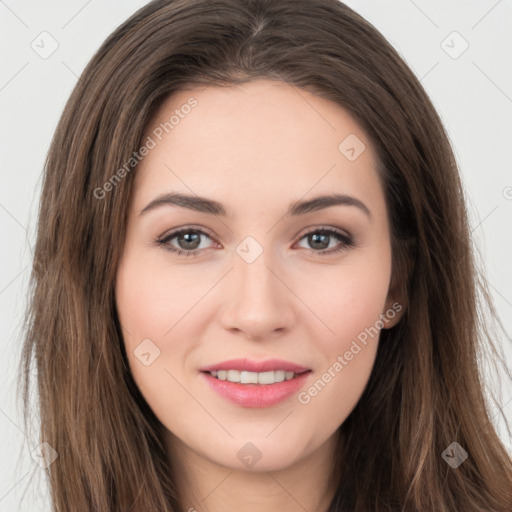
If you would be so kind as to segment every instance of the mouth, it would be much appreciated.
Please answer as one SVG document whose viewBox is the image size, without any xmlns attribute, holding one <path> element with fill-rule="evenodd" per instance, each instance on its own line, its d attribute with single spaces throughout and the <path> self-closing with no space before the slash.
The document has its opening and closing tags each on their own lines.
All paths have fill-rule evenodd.
<svg viewBox="0 0 512 512">
<path fill-rule="evenodd" d="M 253 361 L 246 359 L 235 359 L 200 369 L 200 375 L 202 375 L 209 387 L 221 397 L 239 406 L 247 408 L 261 408 L 274 406 L 290 398 L 304 386 L 312 370 L 288 361 L 280 360 Z"/>
<path fill-rule="evenodd" d="M 211 375 L 212 377 L 222 381 L 227 381 L 232 383 L 249 384 L 270 385 L 286 381 L 289 381 L 304 373 L 311 371 L 307 370 L 301 372 L 297 372 L 282 370 L 259 372 L 245 371 L 241 371 L 233 369 L 228 370 L 216 370 L 205 372 Z"/>
</svg>

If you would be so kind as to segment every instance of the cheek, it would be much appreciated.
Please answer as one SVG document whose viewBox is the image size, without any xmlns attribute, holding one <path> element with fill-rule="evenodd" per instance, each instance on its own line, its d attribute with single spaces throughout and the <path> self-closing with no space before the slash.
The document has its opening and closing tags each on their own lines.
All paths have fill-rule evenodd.
<svg viewBox="0 0 512 512">
<path fill-rule="evenodd" d="M 202 321 L 206 301 L 201 300 L 220 278 L 210 272 L 201 272 L 191 266 L 181 269 L 176 265 L 171 265 L 158 253 L 148 255 L 134 248 L 127 251 L 119 266 L 116 282 L 116 303 L 118 315 L 123 331 L 123 338 L 131 373 L 138 387 L 155 412 L 186 406 L 189 397 L 178 392 L 169 393 L 170 389 L 178 390 L 179 386 L 172 377 L 173 375 L 182 383 L 184 374 L 189 370 L 189 356 L 197 347 L 200 342 Z"/>
<path fill-rule="evenodd" d="M 338 351 L 349 350 L 352 341 L 357 339 L 364 342 L 364 334 L 369 328 L 374 327 L 380 316 L 384 311 L 388 288 L 388 274 L 384 271 L 380 274 L 375 267 L 374 269 L 358 275 L 347 276 L 339 286 L 339 293 L 333 295 L 334 299 L 332 309 L 334 320 L 334 330 L 339 334 L 337 347 Z"/>
<path fill-rule="evenodd" d="M 357 403 L 365 388 L 371 373 L 378 347 L 380 330 L 382 327 L 381 316 L 385 311 L 391 268 L 390 256 L 383 252 L 377 258 L 374 254 L 366 261 L 359 260 L 338 269 L 330 275 L 329 279 L 323 278 L 307 294 L 312 311 L 318 311 L 322 326 L 314 321 L 315 329 L 310 332 L 311 339 L 315 341 L 315 349 L 322 359 L 317 366 L 314 377 L 298 396 L 298 401 L 314 416 L 322 415 L 325 410 L 331 411 L 323 428 L 327 430 L 335 428 L 345 420 Z"/>
<path fill-rule="evenodd" d="M 134 346 L 145 338 L 153 338 L 161 343 L 166 339 L 171 338 L 174 327 L 191 310 L 211 284 L 199 279 L 190 279 L 190 275 L 162 262 L 162 258 L 145 258 L 135 253 L 125 259 L 119 267 L 116 288 L 116 301 L 119 318 L 125 330 L 125 341 Z"/>
<path fill-rule="evenodd" d="M 349 349 L 352 341 L 359 338 L 363 343 L 367 329 L 374 327 L 384 313 L 388 292 L 391 269 L 390 255 L 383 250 L 379 255 L 371 253 L 364 257 L 349 259 L 337 268 L 331 267 L 312 277 L 303 288 L 302 295 L 307 297 L 307 303 L 320 321 L 310 323 L 316 330 L 311 332 L 311 339 L 316 339 L 317 345 L 323 347 L 321 351 L 330 358 Z"/>
<path fill-rule="evenodd" d="M 154 286 L 156 280 L 152 277 L 154 272 L 150 266 L 139 265 L 136 260 L 132 259 L 124 262 L 120 267 L 117 278 L 116 295 L 116 301 L 119 318 L 124 331 L 124 336 L 127 347 L 132 349 L 145 338 L 156 338 L 159 331 L 163 326 L 163 320 L 165 316 L 163 309 L 164 305 L 159 298 L 160 290 Z"/>
<path fill-rule="evenodd" d="M 151 261 L 134 251 L 123 259 L 119 267 L 116 282 L 116 303 L 118 315 L 123 331 L 123 338 L 129 366 L 135 383 L 153 411 L 164 424 L 169 422 L 168 411 L 183 410 L 190 405 L 187 394 L 179 392 L 179 386 L 173 378 L 174 375 L 181 382 L 181 377 L 176 370 L 176 360 L 182 363 L 190 346 L 183 343 L 187 336 L 181 336 L 181 343 L 171 343 L 177 332 L 181 335 L 188 325 L 186 321 L 180 321 L 188 311 L 193 297 L 197 303 L 198 292 L 186 287 L 179 273 L 168 268 L 162 268 L 162 264 L 156 261 Z"/>
</svg>

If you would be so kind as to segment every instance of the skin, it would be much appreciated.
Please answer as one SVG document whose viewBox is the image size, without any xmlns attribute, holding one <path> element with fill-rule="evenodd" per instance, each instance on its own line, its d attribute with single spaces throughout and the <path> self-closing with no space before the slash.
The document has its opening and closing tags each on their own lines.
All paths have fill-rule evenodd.
<svg viewBox="0 0 512 512">
<path fill-rule="evenodd" d="M 126 241 L 116 280 L 116 301 L 131 372 L 146 401 L 168 430 L 165 441 L 184 509 L 215 512 L 230 510 L 326 511 L 335 489 L 327 480 L 333 469 L 336 431 L 355 407 L 370 377 L 378 345 L 376 334 L 307 404 L 300 403 L 297 394 L 270 408 L 248 408 L 236 405 L 215 393 L 204 381 L 198 368 L 241 356 L 255 360 L 284 359 L 312 369 L 301 391 L 309 389 L 350 347 L 359 334 L 377 322 L 398 299 L 390 289 L 391 267 L 390 229 L 384 193 L 377 174 L 374 150 L 364 132 L 349 114 L 337 104 L 281 82 L 258 80 L 237 86 L 196 88 L 180 92 L 167 99 L 148 126 L 147 136 L 193 96 L 199 103 L 143 158 L 137 170 L 133 200 L 129 212 Z M 139 214 L 144 207 L 162 193 L 177 192 L 211 198 L 223 204 L 229 215 L 222 217 L 167 204 Z M 290 202 L 332 193 L 349 194 L 366 204 L 372 218 L 356 206 L 338 205 L 297 216 L 284 216 Z M 178 256 L 153 241 L 191 224 L 210 233 L 202 236 L 196 257 Z M 335 253 L 321 254 L 344 243 L 332 235 L 316 246 L 306 234 L 321 228 L 338 229 L 351 235 L 356 245 Z M 349 134 L 353 133 L 367 148 L 352 162 L 337 147 Z M 264 252 L 250 264 L 235 251 L 247 236 L 252 236 Z M 146 367 L 133 352 L 147 338 L 160 350 L 160 355 Z M 248 441 L 258 448 L 262 459 L 248 469 L 236 455 Z M 166 244 L 184 250 L 192 246 L 182 237 L 175 237 Z M 397 324 L 400 312 L 384 324 L 384 329 Z"/>
</svg>

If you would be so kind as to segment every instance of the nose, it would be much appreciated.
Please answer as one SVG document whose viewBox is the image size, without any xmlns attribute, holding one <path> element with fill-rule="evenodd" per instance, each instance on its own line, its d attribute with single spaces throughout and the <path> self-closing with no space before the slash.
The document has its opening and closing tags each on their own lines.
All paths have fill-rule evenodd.
<svg viewBox="0 0 512 512">
<path fill-rule="evenodd" d="M 270 251 L 264 251 L 256 260 L 249 263 L 235 253 L 233 261 L 233 268 L 224 281 L 223 288 L 220 293 L 226 298 L 221 315 L 221 322 L 224 328 L 232 332 L 244 335 L 249 339 L 255 341 L 271 340 L 281 336 L 290 329 L 292 325 L 296 324 L 296 316 L 294 312 L 294 305 L 298 300 L 290 289 L 290 285 L 286 283 L 286 272 L 277 264 L 275 259 L 270 260 Z"/>
</svg>

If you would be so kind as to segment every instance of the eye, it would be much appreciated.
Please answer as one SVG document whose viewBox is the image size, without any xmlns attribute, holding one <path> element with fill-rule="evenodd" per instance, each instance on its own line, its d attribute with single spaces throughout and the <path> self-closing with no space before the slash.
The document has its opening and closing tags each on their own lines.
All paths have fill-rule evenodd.
<svg viewBox="0 0 512 512">
<path fill-rule="evenodd" d="M 167 250 L 180 256 L 189 256 L 194 257 L 199 255 L 199 249 L 206 249 L 210 247 L 201 247 L 202 237 L 205 237 L 211 240 L 210 235 L 202 229 L 187 227 L 175 231 L 154 241 L 160 246 Z M 313 248 L 312 252 L 321 255 L 327 255 L 340 252 L 356 245 L 350 235 L 334 229 L 321 227 L 310 231 L 302 236 L 300 240 L 307 239 L 307 243 Z M 338 240 L 337 247 L 329 249 L 330 243 L 334 239 Z M 171 241 L 176 240 L 175 245 Z"/>
<path fill-rule="evenodd" d="M 196 249 L 205 249 L 201 245 L 201 237 L 204 236 L 210 238 L 209 234 L 200 229 L 191 228 L 187 227 L 173 232 L 161 239 L 156 240 L 157 244 L 169 251 L 175 253 L 179 256 L 189 256 L 196 257 L 199 253 Z M 178 247 L 173 246 L 170 242 L 175 239 L 177 240 Z"/>
<path fill-rule="evenodd" d="M 356 245 L 349 235 L 337 230 L 330 228 L 317 228 L 314 230 L 310 231 L 301 237 L 301 239 L 307 239 L 307 243 L 316 250 L 314 252 L 320 255 L 328 255 L 340 252 Z M 338 246 L 328 250 L 330 243 L 334 239 L 338 239 Z"/>
</svg>

